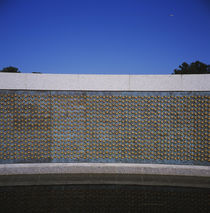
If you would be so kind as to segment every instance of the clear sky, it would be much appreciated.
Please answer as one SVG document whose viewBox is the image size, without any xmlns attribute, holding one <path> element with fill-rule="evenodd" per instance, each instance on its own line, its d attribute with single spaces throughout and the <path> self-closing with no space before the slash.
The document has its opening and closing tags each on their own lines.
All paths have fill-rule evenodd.
<svg viewBox="0 0 210 213">
<path fill-rule="evenodd" d="M 170 74 L 183 62 L 189 63 L 199 60 L 210 65 L 210 0 L 0 0 L 0 69 L 9 66 L 14 66 L 19 68 L 22 72 L 63 73 L 86 74 Z"/>
</svg>

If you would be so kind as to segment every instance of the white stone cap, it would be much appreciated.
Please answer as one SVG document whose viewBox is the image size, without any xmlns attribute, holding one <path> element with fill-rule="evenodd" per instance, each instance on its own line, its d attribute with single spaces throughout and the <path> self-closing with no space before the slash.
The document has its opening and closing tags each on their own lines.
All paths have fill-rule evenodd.
<svg viewBox="0 0 210 213">
<path fill-rule="evenodd" d="M 210 74 L 188 75 L 94 75 L 72 74 L 41 74 L 9 73 L 0 73 L 0 89 L 23 90 L 59 90 L 82 91 L 210 91 Z"/>
<path fill-rule="evenodd" d="M 117 163 L 34 163 L 28 164 L 4 164 L 0 165 L 0 186 L 30 185 L 54 185 L 77 184 L 120 184 L 143 185 L 177 186 L 210 188 L 210 166 L 178 165 L 150 164 L 139 164 Z"/>
<path fill-rule="evenodd" d="M 130 174 L 159 175 L 187 176 L 210 177 L 210 167 L 208 166 L 181 165 L 167 164 L 152 164 L 118 163 L 26 163 L 22 164 L 0 164 L 0 175 L 29 174 L 69 174 L 67 173 L 76 174 Z"/>
</svg>

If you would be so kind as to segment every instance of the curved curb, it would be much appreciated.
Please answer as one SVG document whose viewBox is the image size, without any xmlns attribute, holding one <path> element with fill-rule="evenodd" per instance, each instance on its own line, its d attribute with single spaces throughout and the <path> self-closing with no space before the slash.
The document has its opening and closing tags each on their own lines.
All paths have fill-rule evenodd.
<svg viewBox="0 0 210 213">
<path fill-rule="evenodd" d="M 29 185 L 49 185 L 72 184 L 120 184 L 143 185 L 158 185 L 173 186 L 196 187 L 201 187 L 210 188 L 210 167 L 206 166 L 178 165 L 150 164 L 143 164 L 99 163 L 42 163 L 38 164 L 6 164 L 0 165 L 0 186 Z"/>
</svg>

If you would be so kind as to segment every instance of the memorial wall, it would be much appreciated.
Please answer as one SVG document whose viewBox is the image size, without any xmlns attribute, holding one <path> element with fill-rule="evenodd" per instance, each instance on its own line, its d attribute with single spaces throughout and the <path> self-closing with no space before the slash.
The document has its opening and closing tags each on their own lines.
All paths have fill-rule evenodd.
<svg viewBox="0 0 210 213">
<path fill-rule="evenodd" d="M 6 90 L 0 90 L 0 163 L 11 163 L 78 162 L 127 163 L 154 163 L 175 164 L 210 165 L 209 116 L 210 92 L 206 91 L 169 91 L 152 91 L 148 92 L 144 91 L 63 91 L 47 90 L 43 91 L 35 90 Z"/>
<path fill-rule="evenodd" d="M 210 90 L 210 75 L 79 75 L 0 73 L 0 206 L 1 212 L 127 212 L 210 212 L 209 202 L 210 176 Z"/>
</svg>

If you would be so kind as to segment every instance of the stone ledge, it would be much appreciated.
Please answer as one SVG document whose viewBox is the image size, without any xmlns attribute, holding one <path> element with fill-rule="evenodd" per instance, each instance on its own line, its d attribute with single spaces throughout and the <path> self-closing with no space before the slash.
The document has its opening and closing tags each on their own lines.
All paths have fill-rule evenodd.
<svg viewBox="0 0 210 213">
<path fill-rule="evenodd" d="M 210 188 L 210 167 L 206 166 L 178 165 L 150 164 L 138 164 L 94 163 L 43 163 L 39 164 L 6 164 L 0 165 L 0 186 L 21 185 L 47 185 L 70 184 L 116 184 L 151 185 L 194 187 L 201 187 Z"/>
<path fill-rule="evenodd" d="M 67 74 L 44 74 L 36 75 L 38 74 L 18 73 L 0 73 L 0 89 L 23 90 L 56 90 L 89 91 L 210 91 L 210 86 L 209 82 L 210 78 L 210 75 L 206 74 L 194 75 L 99 75 Z"/>
</svg>

